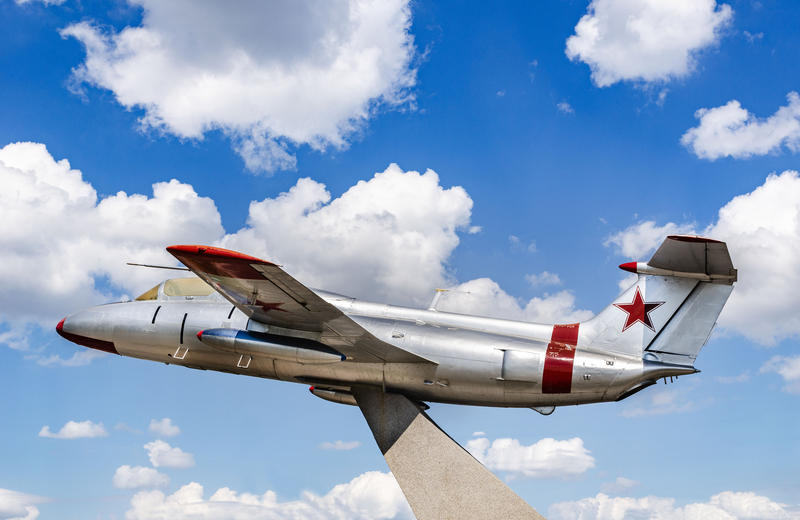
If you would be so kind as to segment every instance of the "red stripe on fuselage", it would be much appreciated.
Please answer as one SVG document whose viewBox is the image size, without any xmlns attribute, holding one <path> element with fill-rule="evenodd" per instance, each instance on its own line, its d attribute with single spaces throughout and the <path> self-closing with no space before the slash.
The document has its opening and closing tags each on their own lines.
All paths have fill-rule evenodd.
<svg viewBox="0 0 800 520">
<path fill-rule="evenodd" d="M 546 351 L 543 371 L 542 386 L 542 392 L 546 394 L 561 393 L 570 393 L 575 352 L 578 337 L 579 323 L 566 325 L 554 325 L 551 340 Z"/>
</svg>

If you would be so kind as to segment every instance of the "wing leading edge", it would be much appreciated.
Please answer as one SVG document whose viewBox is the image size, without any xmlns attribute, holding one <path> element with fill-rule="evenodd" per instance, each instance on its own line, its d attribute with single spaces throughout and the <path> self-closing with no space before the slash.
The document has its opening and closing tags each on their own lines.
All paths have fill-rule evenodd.
<svg viewBox="0 0 800 520">
<path fill-rule="evenodd" d="M 281 333 L 279 329 L 287 329 L 285 333 L 297 332 L 317 337 L 319 341 L 346 355 L 349 360 L 362 362 L 426 363 L 430 361 L 378 339 L 339 310 L 285 272 L 276 264 L 237 252 L 209 246 L 191 245 L 174 245 L 166 248 L 169 252 L 253 320 L 269 326 L 271 333 Z"/>
</svg>

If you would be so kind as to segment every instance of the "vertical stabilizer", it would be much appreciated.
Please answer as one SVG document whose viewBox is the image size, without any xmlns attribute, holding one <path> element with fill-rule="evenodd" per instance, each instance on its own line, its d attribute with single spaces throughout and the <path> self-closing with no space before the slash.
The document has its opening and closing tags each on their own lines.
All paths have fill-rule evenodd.
<svg viewBox="0 0 800 520">
<path fill-rule="evenodd" d="M 639 274 L 635 282 L 594 318 L 581 325 L 581 343 L 595 348 L 632 355 L 645 355 L 649 351 L 647 358 L 691 365 L 709 336 L 737 278 L 725 243 L 701 237 L 689 236 L 668 236 L 648 263 L 632 262 L 620 265 L 622 269 Z"/>
</svg>

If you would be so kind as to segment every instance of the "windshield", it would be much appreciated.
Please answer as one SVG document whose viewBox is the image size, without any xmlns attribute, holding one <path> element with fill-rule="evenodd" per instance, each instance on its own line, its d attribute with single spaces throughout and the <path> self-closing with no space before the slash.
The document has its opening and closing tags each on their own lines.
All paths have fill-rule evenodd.
<svg viewBox="0 0 800 520">
<path fill-rule="evenodd" d="M 163 284 L 163 295 L 169 297 L 197 297 L 208 296 L 214 293 L 214 289 L 202 280 L 195 277 L 193 278 L 180 278 L 170 279 L 155 286 L 142 294 L 135 299 L 138 301 L 155 300 L 159 299 L 159 289 Z"/>
</svg>

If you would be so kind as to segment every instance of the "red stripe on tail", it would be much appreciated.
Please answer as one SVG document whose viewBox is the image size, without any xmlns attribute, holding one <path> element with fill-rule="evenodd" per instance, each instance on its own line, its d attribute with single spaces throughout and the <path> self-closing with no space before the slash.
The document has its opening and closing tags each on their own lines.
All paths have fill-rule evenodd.
<svg viewBox="0 0 800 520">
<path fill-rule="evenodd" d="M 566 325 L 554 325 L 551 340 L 547 347 L 544 364 L 542 383 L 542 392 L 546 394 L 561 393 L 570 393 L 576 344 L 578 339 L 579 323 Z"/>
</svg>

